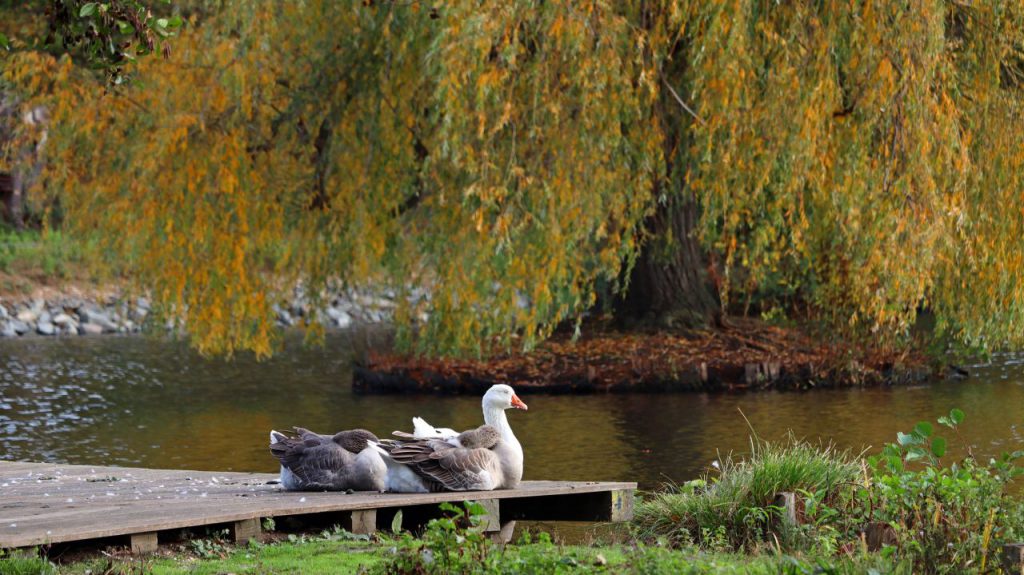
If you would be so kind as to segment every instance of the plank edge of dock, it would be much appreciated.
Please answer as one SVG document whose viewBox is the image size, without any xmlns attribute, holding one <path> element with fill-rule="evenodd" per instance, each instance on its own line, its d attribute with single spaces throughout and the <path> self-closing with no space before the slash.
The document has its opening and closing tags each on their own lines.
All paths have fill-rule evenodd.
<svg viewBox="0 0 1024 575">
<path fill-rule="evenodd" d="M 490 501 L 489 514 L 499 513 L 494 523 L 498 528 L 518 519 L 622 522 L 631 519 L 636 482 L 579 482 L 540 480 L 524 481 L 519 488 L 506 490 L 420 494 L 317 492 L 288 492 L 266 483 L 277 475 L 262 473 L 178 470 L 0 461 L 0 477 L 7 483 L 26 480 L 20 502 L 18 493 L 0 494 L 0 547 L 8 549 L 87 541 L 115 537 L 128 537 L 131 547 L 143 552 L 151 548 L 154 540 L 149 534 L 215 525 L 244 526 L 243 531 L 258 531 L 262 519 L 337 514 L 349 517 L 347 530 L 375 531 L 376 511 L 436 506 L 443 502 Z M 168 493 L 191 489 L 204 477 L 245 480 L 245 483 L 204 484 L 216 495 L 206 500 L 206 494 L 178 499 L 148 498 L 137 503 L 123 499 L 94 498 L 105 489 L 136 487 L 148 476 Z M 77 489 L 76 493 L 91 493 L 91 499 L 82 499 L 75 504 L 49 499 L 54 505 L 41 505 L 38 496 L 42 474 L 48 470 L 47 481 L 65 480 L 64 485 Z M 38 519 L 47 515 L 60 517 L 61 510 L 77 516 L 81 524 L 76 528 L 46 528 Z M 33 510 L 41 513 L 29 517 L 29 531 L 8 520 Z M 139 510 L 148 507 L 158 519 L 139 519 Z M 161 509 L 175 509 L 178 517 L 164 518 Z M 119 476 L 132 477 L 121 485 Z M 239 492 L 244 485 L 253 495 Z M 116 514 L 108 510 L 110 506 L 119 507 Z M 18 478 L 19 469 L 30 475 Z M 31 494 L 35 494 L 36 504 L 30 504 Z"/>
</svg>

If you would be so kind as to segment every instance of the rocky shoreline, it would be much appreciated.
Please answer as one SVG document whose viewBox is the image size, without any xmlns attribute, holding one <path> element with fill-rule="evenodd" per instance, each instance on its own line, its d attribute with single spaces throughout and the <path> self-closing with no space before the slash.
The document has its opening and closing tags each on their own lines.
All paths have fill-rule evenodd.
<svg viewBox="0 0 1024 575">
<path fill-rule="evenodd" d="M 33 297 L 0 297 L 0 338 L 72 336 L 115 334 L 135 334 L 145 331 L 163 330 L 174 331 L 177 325 L 173 319 L 166 319 L 158 325 L 151 300 L 144 296 L 129 297 L 115 293 L 108 295 L 49 294 Z M 389 291 L 379 294 L 348 290 L 329 294 L 321 300 L 324 304 L 315 308 L 302 288 L 298 286 L 286 300 L 273 306 L 276 324 L 282 328 L 294 326 L 316 316 L 326 328 L 345 329 L 357 324 L 380 324 L 390 322 L 396 305 L 394 293 Z"/>
</svg>

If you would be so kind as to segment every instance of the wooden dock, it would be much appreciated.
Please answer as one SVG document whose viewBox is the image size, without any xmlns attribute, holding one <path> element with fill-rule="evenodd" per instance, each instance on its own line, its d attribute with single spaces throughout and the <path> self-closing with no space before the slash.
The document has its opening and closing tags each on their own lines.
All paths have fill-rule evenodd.
<svg viewBox="0 0 1024 575">
<path fill-rule="evenodd" d="M 355 533 L 371 533 L 380 528 L 389 527 L 396 512 L 401 508 L 405 528 L 437 516 L 439 502 L 480 501 L 488 511 L 484 530 L 508 537 L 515 520 L 622 522 L 632 518 L 635 483 L 526 481 L 515 490 L 418 494 L 315 492 L 285 492 L 276 482 L 277 474 L 169 470 L 14 462 L 0 462 L 0 549 L 115 538 L 138 553 L 155 550 L 158 541 L 189 527 L 224 526 L 239 543 L 259 534 L 262 519 L 293 517 L 325 524 L 337 523 Z"/>
</svg>

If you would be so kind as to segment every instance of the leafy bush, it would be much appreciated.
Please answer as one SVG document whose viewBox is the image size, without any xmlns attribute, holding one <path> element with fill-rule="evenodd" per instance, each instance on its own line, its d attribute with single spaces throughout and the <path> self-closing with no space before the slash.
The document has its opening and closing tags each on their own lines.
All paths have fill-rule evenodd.
<svg viewBox="0 0 1024 575">
<path fill-rule="evenodd" d="M 863 524 L 873 522 L 888 525 L 892 530 L 892 539 L 885 552 L 899 555 L 913 562 L 915 572 L 940 573 L 983 572 L 997 562 L 1002 543 L 1017 540 L 1023 533 L 1024 524 L 1021 505 L 1008 494 L 1009 483 L 1023 471 L 1015 463 L 1024 453 L 1003 454 L 984 465 L 971 456 L 947 466 L 941 465 L 941 458 L 946 454 L 947 439 L 936 434 L 932 424 L 921 422 L 909 433 L 897 433 L 897 442 L 886 445 L 880 454 L 868 459 L 873 475 L 869 484 L 858 488 L 847 514 L 853 522 Z M 964 417 L 963 411 L 954 408 L 949 415 L 939 418 L 938 423 L 956 433 Z"/>
<path fill-rule="evenodd" d="M 1003 544 L 1024 538 L 1024 502 L 1010 495 L 1010 483 L 1024 471 L 1016 462 L 1024 453 L 1018 451 L 981 463 L 970 455 L 963 460 L 944 465 L 948 442 L 931 423 L 920 422 L 909 433 L 897 432 L 897 441 L 886 445 L 881 453 L 858 462 L 842 454 L 792 441 L 787 445 L 756 444 L 748 461 L 723 460 L 720 476 L 687 483 L 680 489 L 657 495 L 638 504 L 636 523 L 640 536 L 650 539 L 661 537 L 674 545 L 694 544 L 705 551 L 756 550 L 759 545 L 825 557 L 856 555 L 878 548 L 892 569 L 918 573 L 990 572 L 998 563 L 997 554 Z M 785 529 L 771 500 L 780 491 L 795 491 L 799 496 L 800 524 Z M 956 408 L 937 422 L 957 436 L 965 414 Z"/>
<path fill-rule="evenodd" d="M 672 491 L 658 494 L 639 503 L 636 510 L 635 526 L 641 538 L 667 537 L 671 544 L 696 544 L 702 548 L 714 551 L 734 550 L 765 540 L 770 531 L 781 536 L 780 510 L 774 503 L 777 494 L 784 491 L 797 491 L 817 495 L 819 501 L 830 501 L 842 485 L 852 483 L 859 474 L 858 463 L 848 453 L 835 451 L 832 447 L 820 447 L 791 438 L 780 444 L 752 439 L 752 452 L 747 460 L 735 460 L 731 455 L 721 459 L 719 475 L 689 482 Z"/>
<path fill-rule="evenodd" d="M 407 532 L 397 541 L 394 555 L 383 567 L 384 572 L 402 574 L 463 574 L 478 573 L 481 566 L 486 564 L 491 550 L 491 543 L 483 533 L 482 518 L 487 512 L 482 505 L 467 501 L 464 508 L 443 502 L 440 507 L 448 516 L 431 520 L 419 540 Z"/>
</svg>

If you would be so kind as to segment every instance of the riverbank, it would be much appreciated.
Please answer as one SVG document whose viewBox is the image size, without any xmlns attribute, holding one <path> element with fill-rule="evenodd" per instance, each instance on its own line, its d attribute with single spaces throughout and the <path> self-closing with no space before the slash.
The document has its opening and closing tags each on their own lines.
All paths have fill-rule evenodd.
<svg viewBox="0 0 1024 575">
<path fill-rule="evenodd" d="M 379 349 L 361 353 L 353 370 L 353 387 L 357 392 L 378 394 L 405 393 L 479 394 L 495 383 L 510 383 L 523 393 L 542 392 L 555 394 L 799 389 L 916 383 L 950 375 L 963 376 L 964 372 L 937 373 L 923 353 L 873 349 L 842 341 L 829 341 L 797 327 L 783 327 L 748 318 L 732 318 L 727 327 L 681 333 L 618 330 L 598 323 L 587 324 L 577 340 L 567 333 L 558 333 L 532 352 L 499 352 L 486 359 L 426 358 Z M 28 295 L 0 295 L 0 338 L 149 333 L 178 333 L 174 317 L 159 313 L 147 297 L 133 294 L 121 286 L 66 285 L 37 287 Z M 275 324 L 282 329 L 294 328 L 316 317 L 326 328 L 343 330 L 362 325 L 390 325 L 397 302 L 393 292 L 338 290 L 323 296 L 318 307 L 299 285 L 285 300 L 274 306 Z"/>
<path fill-rule="evenodd" d="M 732 318 L 727 327 L 684 333 L 623 332 L 600 326 L 590 326 L 574 341 L 571 334 L 557 334 L 532 352 L 499 353 L 488 359 L 439 359 L 385 352 L 370 353 L 354 371 L 353 388 L 362 393 L 408 393 L 479 394 L 495 383 L 509 383 L 522 393 L 538 392 L 562 394 L 595 393 L 702 391 L 735 391 L 765 389 L 796 389 L 916 383 L 946 375 L 936 372 L 922 353 L 889 351 L 868 348 L 841 341 L 829 341 L 796 327 L 778 327 L 754 319 Z"/>
<path fill-rule="evenodd" d="M 922 353 L 882 351 L 847 342 L 826 340 L 796 326 L 783 327 L 747 318 L 733 318 L 727 327 L 683 333 L 619 331 L 595 322 L 586 324 L 580 338 L 573 341 L 569 334 L 559 333 L 530 353 L 497 353 L 486 360 L 427 359 L 378 349 L 359 354 L 353 377 L 353 388 L 362 393 L 426 393 L 479 394 L 498 381 L 512 384 L 525 393 L 596 393 L 796 389 L 913 383 L 950 375 L 937 372 Z M 10 253 L 0 260 L 0 338 L 180 332 L 172 316 L 155 310 L 149 298 L 129 291 L 126 281 L 90 276 L 85 248 L 56 233 L 38 237 L 7 236 Z M 303 325 L 314 318 L 329 329 L 343 330 L 358 326 L 390 324 L 397 303 L 394 291 L 337 289 L 313 302 L 300 285 L 273 307 L 274 321 L 281 330 Z M 430 299 L 425 290 L 414 290 L 410 297 Z"/>
</svg>

